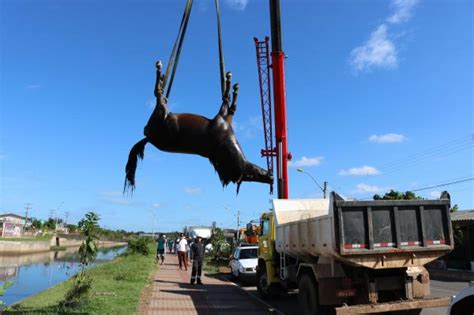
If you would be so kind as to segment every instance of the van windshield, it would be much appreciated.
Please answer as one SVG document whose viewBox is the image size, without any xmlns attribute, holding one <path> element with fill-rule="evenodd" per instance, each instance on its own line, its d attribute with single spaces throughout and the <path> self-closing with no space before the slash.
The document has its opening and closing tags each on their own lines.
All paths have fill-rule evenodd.
<svg viewBox="0 0 474 315">
<path fill-rule="evenodd" d="M 248 249 L 242 249 L 240 250 L 240 254 L 239 259 L 248 259 L 257 258 L 257 248 L 252 248 Z"/>
</svg>

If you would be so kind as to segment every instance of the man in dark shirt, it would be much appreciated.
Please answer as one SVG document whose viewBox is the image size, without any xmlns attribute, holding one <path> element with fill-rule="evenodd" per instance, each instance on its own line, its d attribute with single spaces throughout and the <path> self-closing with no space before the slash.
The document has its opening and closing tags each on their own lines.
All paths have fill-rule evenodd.
<svg viewBox="0 0 474 315">
<path fill-rule="evenodd" d="M 196 281 L 197 279 L 197 285 L 202 285 L 201 277 L 203 264 L 204 254 L 204 247 L 201 241 L 202 240 L 199 236 L 195 239 L 197 240 L 192 244 L 191 249 L 191 256 L 193 261 L 192 270 L 191 281 L 189 282 L 193 285 Z"/>
</svg>

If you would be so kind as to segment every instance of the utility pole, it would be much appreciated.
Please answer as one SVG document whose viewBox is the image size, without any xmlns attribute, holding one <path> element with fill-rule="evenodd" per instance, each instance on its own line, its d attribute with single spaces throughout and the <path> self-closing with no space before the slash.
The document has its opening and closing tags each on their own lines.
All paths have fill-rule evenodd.
<svg viewBox="0 0 474 315">
<path fill-rule="evenodd" d="M 237 242 L 239 241 L 240 237 L 239 233 L 240 225 L 240 210 L 237 210 Z"/>
<path fill-rule="evenodd" d="M 153 221 L 152 230 L 152 237 L 154 240 L 155 236 L 155 222 L 156 214 L 154 210 L 152 210 Z"/>
<path fill-rule="evenodd" d="M 326 199 L 327 195 L 327 183 L 329 182 L 325 181 L 324 180 L 323 187 L 323 198 Z"/>
<path fill-rule="evenodd" d="M 69 211 L 66 211 L 65 214 L 65 224 L 66 226 L 68 221 L 69 215 Z"/>
<path fill-rule="evenodd" d="M 30 203 L 26 203 L 25 208 L 26 211 L 25 216 L 24 230 L 26 229 L 26 227 L 28 220 L 28 214 L 32 204 Z"/>
<path fill-rule="evenodd" d="M 62 203 L 58 204 L 57 208 L 57 212 L 55 214 L 55 234 L 57 234 L 57 230 L 58 220 L 59 213 L 61 205 L 65 203 L 64 202 L 60 202 Z"/>
</svg>

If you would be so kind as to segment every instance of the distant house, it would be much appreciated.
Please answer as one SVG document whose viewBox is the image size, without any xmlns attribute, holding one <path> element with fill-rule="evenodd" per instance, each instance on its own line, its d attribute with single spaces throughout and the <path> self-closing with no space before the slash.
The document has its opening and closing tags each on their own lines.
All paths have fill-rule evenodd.
<svg viewBox="0 0 474 315">
<path fill-rule="evenodd" d="M 31 219 L 25 220 L 27 219 L 23 216 L 11 213 L 5 214 L 0 214 L 0 237 L 20 237 L 23 233 L 24 228 L 31 225 Z"/>
<path fill-rule="evenodd" d="M 451 219 L 455 243 L 455 249 L 447 256 L 448 260 L 448 267 L 459 269 L 470 269 L 474 272 L 474 209 L 469 210 L 462 210 L 451 213 Z"/>
</svg>

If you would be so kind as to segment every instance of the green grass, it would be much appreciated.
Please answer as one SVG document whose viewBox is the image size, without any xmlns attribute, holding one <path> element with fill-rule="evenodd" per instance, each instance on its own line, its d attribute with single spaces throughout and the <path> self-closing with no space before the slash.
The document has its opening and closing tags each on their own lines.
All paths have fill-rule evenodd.
<svg viewBox="0 0 474 315">
<path fill-rule="evenodd" d="M 14 237 L 10 238 L 0 237 L 0 241 L 47 241 L 51 240 L 52 236 L 53 235 L 43 235 L 45 236 L 29 237 Z"/>
<path fill-rule="evenodd" d="M 78 308 L 60 312 L 58 305 L 72 285 L 73 281 L 71 279 L 27 299 L 18 304 L 7 309 L 3 314 L 135 314 L 137 310 L 142 289 L 150 282 L 150 275 L 156 266 L 153 255 L 144 256 L 142 255 L 129 255 L 127 256 L 121 256 L 109 262 L 104 263 L 94 268 L 89 269 L 87 273 L 93 280 L 92 287 L 89 294 L 89 298 L 87 303 Z"/>
</svg>

